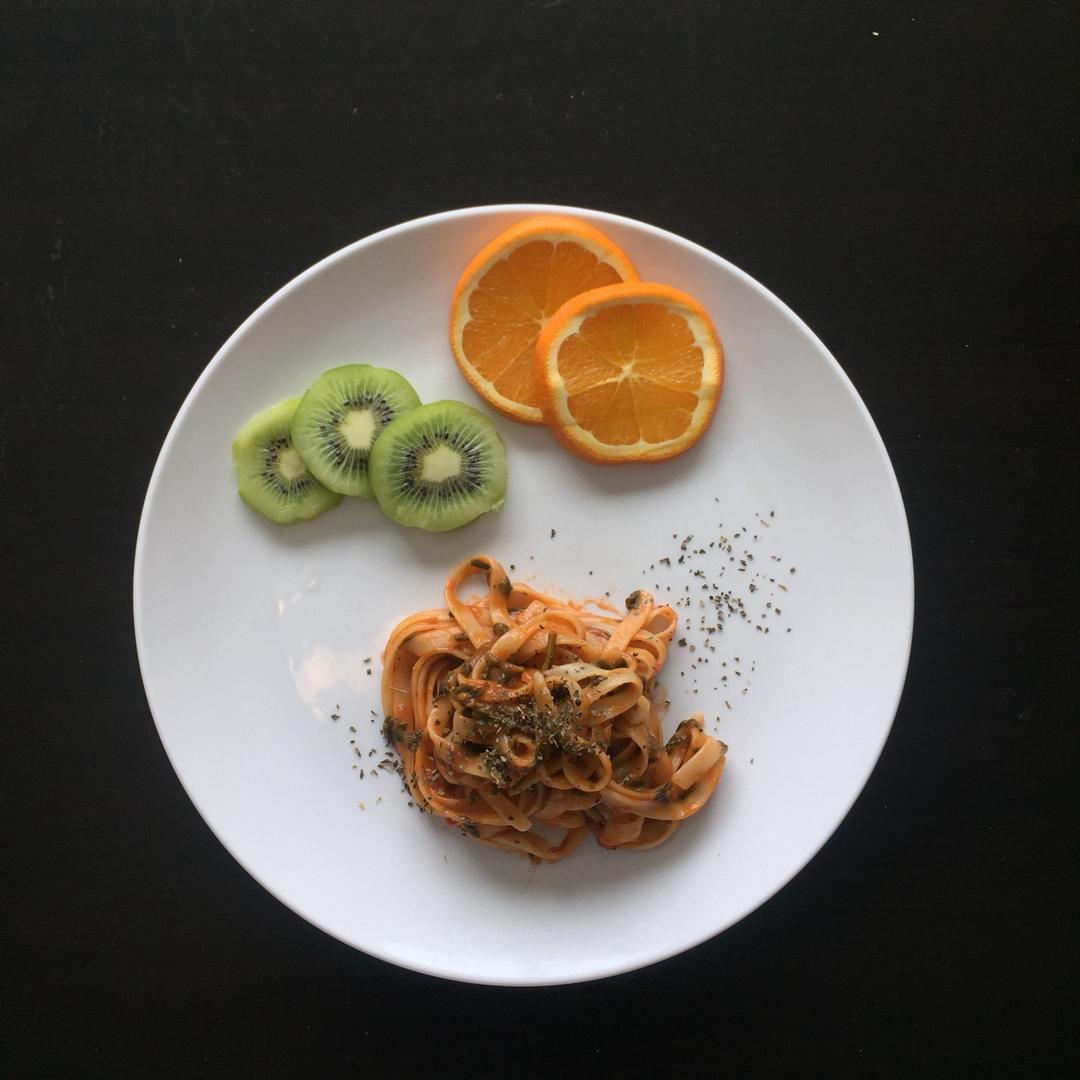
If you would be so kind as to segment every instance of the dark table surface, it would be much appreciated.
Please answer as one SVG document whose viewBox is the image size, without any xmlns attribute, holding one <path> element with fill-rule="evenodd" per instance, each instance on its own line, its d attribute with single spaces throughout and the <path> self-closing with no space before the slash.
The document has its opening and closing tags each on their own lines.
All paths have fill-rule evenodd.
<svg viewBox="0 0 1080 1080">
<path fill-rule="evenodd" d="M 1077 720 L 1075 549 L 1077 378 L 1077 5 L 1064 2 L 601 3 L 219 2 L 7 4 L 0 36 L 0 476 L 4 633 L 2 1007 L 4 1076 L 521 1075 L 527 1064 L 565 1075 L 673 1076 L 691 1070 L 771 1075 L 1062 1075 L 1076 1062 Z M 659 224 L 725 255 L 787 300 L 828 344 L 868 404 L 892 456 L 908 510 L 915 554 L 917 613 L 909 680 L 889 744 L 863 795 L 827 847 L 787 888 L 740 924 L 691 953 L 628 976 L 576 987 L 513 991 L 455 985 L 397 970 L 326 937 L 266 894 L 221 848 L 186 798 L 162 751 L 141 689 L 130 616 L 132 555 L 143 494 L 162 438 L 194 379 L 232 329 L 273 290 L 320 257 L 376 229 L 439 209 L 520 199 L 602 208 Z"/>
</svg>

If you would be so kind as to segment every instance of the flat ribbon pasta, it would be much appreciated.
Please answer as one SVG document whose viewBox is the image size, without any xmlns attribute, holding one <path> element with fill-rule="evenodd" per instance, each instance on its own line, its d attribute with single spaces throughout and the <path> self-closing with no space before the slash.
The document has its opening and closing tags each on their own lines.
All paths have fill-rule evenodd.
<svg viewBox="0 0 1080 1080">
<path fill-rule="evenodd" d="M 445 583 L 445 607 L 419 612 L 402 620 L 390 635 L 383 656 L 382 695 L 386 736 L 401 757 L 405 782 L 418 807 L 443 818 L 480 842 L 549 863 L 565 857 L 590 833 L 608 849 L 645 850 L 666 841 L 681 822 L 701 809 L 716 789 L 728 747 L 703 732 L 701 713 L 681 723 L 666 744 L 652 694 L 677 625 L 677 613 L 640 589 L 628 596 L 623 617 L 600 613 L 540 593 L 527 584 L 511 582 L 500 564 L 484 554 L 458 564 Z M 484 596 L 467 601 L 461 598 L 462 583 L 478 575 L 487 581 Z"/>
</svg>

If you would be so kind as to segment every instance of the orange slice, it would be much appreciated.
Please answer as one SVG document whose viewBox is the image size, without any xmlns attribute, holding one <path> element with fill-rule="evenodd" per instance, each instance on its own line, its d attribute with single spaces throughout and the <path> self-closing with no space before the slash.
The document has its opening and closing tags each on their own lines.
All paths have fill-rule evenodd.
<svg viewBox="0 0 1080 1080">
<path fill-rule="evenodd" d="M 542 424 L 541 391 L 536 381 L 534 359 L 536 340 L 547 321 L 564 302 L 584 291 L 624 281 L 636 281 L 639 277 L 627 256 L 600 231 L 582 221 L 557 215 L 538 215 L 519 222 L 496 237 L 475 256 L 463 272 L 455 288 L 451 305 L 449 334 L 452 351 L 463 374 L 488 404 L 514 420 Z"/>
<path fill-rule="evenodd" d="M 538 379 L 543 388 L 542 411 L 554 434 L 568 449 L 585 458 L 602 462 L 664 461 L 684 452 L 700 438 L 712 418 L 721 389 L 723 374 L 722 347 L 707 313 L 690 295 L 669 286 L 637 282 L 601 288 L 570 299 L 547 322 L 537 342 L 535 361 Z"/>
</svg>

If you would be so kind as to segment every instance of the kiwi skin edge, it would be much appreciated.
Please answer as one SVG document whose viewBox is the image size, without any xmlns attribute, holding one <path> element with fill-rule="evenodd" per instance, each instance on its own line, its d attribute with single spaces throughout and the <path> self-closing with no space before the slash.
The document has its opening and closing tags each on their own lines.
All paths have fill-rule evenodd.
<svg viewBox="0 0 1080 1080">
<path fill-rule="evenodd" d="M 278 524 L 289 524 L 312 519 L 340 504 L 342 496 L 327 489 L 312 476 L 292 446 L 289 434 L 289 424 L 300 398 L 286 399 L 258 413 L 238 431 L 232 442 L 232 459 L 240 498 L 253 509 Z M 288 481 L 284 480 L 278 463 L 286 452 L 290 455 L 287 462 L 291 475 Z"/>
</svg>

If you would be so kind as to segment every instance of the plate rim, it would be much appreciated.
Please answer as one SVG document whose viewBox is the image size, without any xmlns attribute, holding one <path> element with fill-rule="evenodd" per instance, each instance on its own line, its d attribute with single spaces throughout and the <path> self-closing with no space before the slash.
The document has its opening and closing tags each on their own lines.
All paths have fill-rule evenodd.
<svg viewBox="0 0 1080 1080">
<path fill-rule="evenodd" d="M 451 981 L 477 985 L 512 987 L 569 985 L 610 978 L 646 968 L 685 953 L 724 933 L 765 905 L 794 881 L 830 842 L 864 792 L 891 735 L 909 673 L 914 627 L 915 601 L 914 563 L 909 524 L 896 470 L 871 413 L 844 369 L 807 323 L 767 287 L 722 256 L 687 238 L 639 219 L 587 208 L 545 203 L 497 203 L 457 208 L 412 218 L 370 233 L 323 257 L 278 288 L 249 314 L 218 348 L 190 388 L 171 423 L 157 455 L 140 512 L 132 570 L 132 608 L 137 658 L 144 694 L 159 739 L 176 778 L 204 824 L 240 867 L 280 904 L 327 935 L 368 956 L 406 970 Z M 890 482 L 890 493 L 900 520 L 906 584 L 906 628 L 900 677 L 892 695 L 890 718 L 851 799 L 843 806 L 836 819 L 806 858 L 764 895 L 717 928 L 674 945 L 653 949 L 641 958 L 551 977 L 465 974 L 430 964 L 413 963 L 372 946 L 355 944 L 283 898 L 224 840 L 191 790 L 176 763 L 156 710 L 149 681 L 142 592 L 148 525 L 161 484 L 165 462 L 187 416 L 212 373 L 258 320 L 308 281 L 364 249 L 388 238 L 445 220 L 511 214 L 553 213 L 638 229 L 712 260 L 775 306 L 805 335 L 830 366 L 867 426 Z"/>
</svg>

